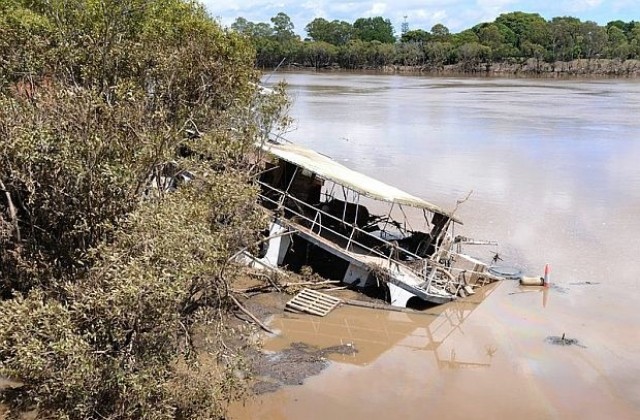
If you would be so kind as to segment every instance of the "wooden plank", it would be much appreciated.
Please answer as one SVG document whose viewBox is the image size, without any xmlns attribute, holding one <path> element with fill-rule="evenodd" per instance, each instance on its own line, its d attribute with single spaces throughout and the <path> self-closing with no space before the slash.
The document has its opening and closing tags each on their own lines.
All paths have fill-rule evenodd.
<svg viewBox="0 0 640 420">
<path fill-rule="evenodd" d="M 322 314 L 325 314 L 332 308 L 327 306 L 312 305 L 308 303 L 304 302 L 293 301 L 290 305 L 304 311 L 310 312 L 315 311 L 313 312 L 318 312 Z"/>
<path fill-rule="evenodd" d="M 288 303 L 288 306 L 290 306 L 302 311 L 306 311 L 311 312 L 309 311 L 314 311 L 322 313 L 324 308 L 315 308 L 308 306 L 310 305 L 302 304 L 296 301 L 292 301 Z"/>
<path fill-rule="evenodd" d="M 329 308 L 331 307 L 336 303 L 332 302 L 322 302 L 315 300 L 311 300 L 313 301 L 307 301 L 307 302 L 309 305 L 321 308 Z"/>
<path fill-rule="evenodd" d="M 287 306 L 292 307 L 299 310 L 300 311 L 310 313 L 315 315 L 322 316 L 327 315 L 323 311 L 319 311 L 308 307 L 303 305 L 299 305 L 294 302 L 290 302 Z"/>
<path fill-rule="evenodd" d="M 305 295 L 303 295 L 299 298 L 303 299 L 315 301 L 321 303 L 330 305 L 335 303 L 335 300 L 331 299 L 328 299 L 320 297 Z"/>
<path fill-rule="evenodd" d="M 329 306 L 334 304 L 334 301 L 324 301 L 308 296 L 297 296 L 296 301 L 308 303 L 308 304 L 322 307 Z"/>
<path fill-rule="evenodd" d="M 319 291 L 314 294 L 303 291 L 298 295 L 298 298 L 315 301 L 328 304 L 330 305 L 335 303 L 337 299 L 331 296 L 325 295 L 318 295 Z"/>
</svg>

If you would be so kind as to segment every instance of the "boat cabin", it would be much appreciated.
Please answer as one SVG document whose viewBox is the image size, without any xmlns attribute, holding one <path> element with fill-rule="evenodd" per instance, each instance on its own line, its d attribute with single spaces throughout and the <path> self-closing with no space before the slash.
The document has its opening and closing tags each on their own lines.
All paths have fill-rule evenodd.
<svg viewBox="0 0 640 420">
<path fill-rule="evenodd" d="M 380 287 L 393 305 L 404 306 L 412 299 L 435 303 L 443 303 L 473 292 L 473 287 L 492 280 L 480 261 L 454 250 L 454 228 L 462 222 L 449 211 L 380 181 L 348 168 L 326 156 L 295 144 L 268 142 L 260 146 L 267 158 L 256 181 L 260 188 L 260 203 L 272 216 L 267 245 L 259 255 L 251 256 L 254 265 L 274 268 L 284 266 L 295 271 L 307 266 L 326 278 L 339 280 L 356 288 Z"/>
</svg>

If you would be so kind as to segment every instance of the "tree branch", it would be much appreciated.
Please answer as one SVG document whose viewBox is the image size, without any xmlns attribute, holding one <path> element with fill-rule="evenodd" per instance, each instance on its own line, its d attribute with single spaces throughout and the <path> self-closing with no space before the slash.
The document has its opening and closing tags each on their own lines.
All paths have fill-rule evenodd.
<svg viewBox="0 0 640 420">
<path fill-rule="evenodd" d="M 8 204 L 9 211 L 11 219 L 14 225 L 18 242 L 21 242 L 21 237 L 16 209 L 14 205 L 10 194 L 0 178 L 0 187 L 5 194 Z"/>
<path fill-rule="evenodd" d="M 235 305 L 246 315 L 254 321 L 257 325 L 268 333 L 276 335 L 277 334 L 263 323 L 243 306 L 240 303 L 234 296 L 230 294 L 229 296 Z"/>
</svg>

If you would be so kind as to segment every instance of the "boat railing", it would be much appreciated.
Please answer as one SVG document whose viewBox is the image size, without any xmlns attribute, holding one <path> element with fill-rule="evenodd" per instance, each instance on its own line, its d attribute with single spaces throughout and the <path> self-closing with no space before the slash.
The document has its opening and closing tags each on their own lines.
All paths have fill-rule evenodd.
<svg viewBox="0 0 640 420">
<path fill-rule="evenodd" d="M 279 208 L 283 208 L 292 216 L 302 219 L 310 230 L 322 237 L 324 231 L 336 236 L 346 242 L 345 246 L 335 245 L 349 252 L 353 252 L 354 245 L 376 256 L 388 261 L 390 267 L 392 263 L 404 268 L 428 283 L 423 288 L 428 291 L 434 279 L 433 275 L 428 275 L 437 264 L 430 260 L 419 256 L 385 239 L 360 228 L 355 221 L 351 222 L 341 219 L 286 192 L 261 181 L 256 182 L 261 186 L 275 194 L 259 194 L 261 199 Z M 367 237 L 384 246 L 389 250 L 388 254 L 368 245 L 357 239 L 359 237 Z M 405 255 L 415 260 L 419 265 L 419 270 L 414 266 L 393 257 L 395 256 Z M 329 226 L 327 221 L 333 221 L 350 229 L 346 234 Z M 295 206 L 285 204 L 290 200 Z M 306 209 L 312 217 L 304 213 Z"/>
</svg>

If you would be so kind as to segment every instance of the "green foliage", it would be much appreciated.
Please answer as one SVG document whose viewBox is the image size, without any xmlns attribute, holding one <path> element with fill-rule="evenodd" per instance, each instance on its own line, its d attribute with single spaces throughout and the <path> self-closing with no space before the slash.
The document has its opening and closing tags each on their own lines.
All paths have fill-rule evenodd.
<svg viewBox="0 0 640 420">
<path fill-rule="evenodd" d="M 290 40 L 296 37 L 293 31 L 295 27 L 291 21 L 289 16 L 282 12 L 280 12 L 275 16 L 271 18 L 274 28 L 274 34 L 276 38 L 279 42 Z"/>
<path fill-rule="evenodd" d="M 311 40 L 323 42 L 338 46 L 346 44 L 352 37 L 353 33 L 353 26 L 347 22 L 343 21 L 334 20 L 330 22 L 323 18 L 316 18 L 308 24 L 305 28 Z"/>
<path fill-rule="evenodd" d="M 546 20 L 536 13 L 513 12 L 502 14 L 496 18 L 496 23 L 503 25 L 512 31 L 515 35 L 514 44 L 515 47 L 521 49 L 523 44 L 527 41 L 532 44 L 545 45 L 548 43 L 549 35 L 548 25 Z"/>
<path fill-rule="evenodd" d="M 581 23 L 579 19 L 570 17 L 558 17 L 552 19 L 550 26 L 551 38 L 552 42 L 551 49 L 551 53 L 555 59 L 564 61 L 571 60 L 580 56 L 579 40 Z"/>
<path fill-rule="evenodd" d="M 624 30 L 617 26 L 607 26 L 607 33 L 608 43 L 607 48 L 609 57 L 613 58 L 626 59 L 630 55 L 631 51 L 627 38 L 625 34 Z"/>
<path fill-rule="evenodd" d="M 168 195 L 162 201 L 148 201 L 130 216 L 112 242 L 91 250 L 96 262 L 87 276 L 63 285 L 64 303 L 53 300 L 40 290 L 33 290 L 25 300 L 19 296 L 0 305 L 0 342 L 5 343 L 0 351 L 0 367 L 2 374 L 18 378 L 25 383 L 18 398 L 10 403 L 37 404 L 42 411 L 55 417 L 84 418 L 202 418 L 221 415 L 226 401 L 239 391 L 237 383 L 230 394 L 221 394 L 220 389 L 230 386 L 230 372 L 211 377 L 197 366 L 178 368 L 178 354 L 191 351 L 191 330 L 194 323 L 218 319 L 215 309 L 224 302 L 225 279 L 218 274 L 232 251 L 247 244 L 262 220 L 253 208 L 255 202 L 249 184 L 240 175 L 218 174 L 199 178 L 197 182 Z"/>
<path fill-rule="evenodd" d="M 302 58 L 304 63 L 316 68 L 326 67 L 337 61 L 338 49 L 337 47 L 329 43 L 321 41 L 316 42 L 309 42 L 305 43 L 302 52 L 303 57 Z"/>
<path fill-rule="evenodd" d="M 464 31 L 459 33 L 452 36 L 453 43 L 457 46 L 461 46 L 465 44 L 478 43 L 479 41 L 478 35 L 472 30 L 471 29 Z"/>
<path fill-rule="evenodd" d="M 221 331 L 228 287 L 235 271 L 228 258 L 239 249 L 253 243 L 264 221 L 254 202 L 256 192 L 247 179 L 250 168 L 245 155 L 265 132 L 287 122 L 281 111 L 288 105 L 280 90 L 274 95 L 258 95 L 254 65 L 255 50 L 243 34 L 223 31 L 197 3 L 178 0 L 94 0 L 16 1 L 0 3 L 0 184 L 0 367 L 0 374 L 24 382 L 24 386 L 2 396 L 12 408 L 36 408 L 41 417 L 78 419 L 91 418 L 215 418 L 223 415 L 226 402 L 239 395 L 241 384 L 230 374 L 239 358 L 227 353 L 225 360 L 214 358 L 207 370 L 197 368 L 203 361 L 191 338 L 194 330 L 210 324 Z M 190 178 L 170 194 L 162 185 Z M 212 355 L 220 355 L 225 346 L 213 340 Z"/>
<path fill-rule="evenodd" d="M 634 22 L 628 31 L 627 35 L 629 42 L 631 53 L 631 57 L 636 58 L 640 58 L 640 22 Z"/>
<path fill-rule="evenodd" d="M 450 34 L 450 32 L 448 28 L 442 24 L 440 23 L 439 23 L 434 25 L 431 29 L 431 33 L 435 39 L 441 42 L 443 42 L 447 41 Z"/>
<path fill-rule="evenodd" d="M 246 36 L 250 37 L 254 39 L 273 37 L 274 32 L 273 28 L 269 24 L 265 23 L 255 23 L 248 21 L 242 17 L 238 17 L 235 22 L 231 25 L 231 29 Z"/>
<path fill-rule="evenodd" d="M 11 76 L 28 74 L 31 69 L 42 68 L 48 58 L 47 49 L 47 40 L 54 32 L 54 27 L 47 18 L 27 8 L 23 8 L 18 4 L 4 3 L 0 12 L 0 61 L 2 65 L 0 71 L 0 83 L 6 83 L 7 80 L 16 79 Z"/>
<path fill-rule="evenodd" d="M 294 26 L 289 16 L 281 12 L 270 19 L 274 27 L 267 23 L 256 23 L 248 21 L 244 18 L 240 17 L 230 26 L 233 32 L 240 34 L 250 39 L 253 44 L 256 51 L 255 60 L 255 64 L 259 67 L 277 67 L 282 61 L 294 62 L 301 55 L 302 43 L 299 37 L 293 32 Z"/>
<path fill-rule="evenodd" d="M 477 42 L 469 42 L 471 43 L 466 43 L 460 46 L 457 50 L 458 59 L 462 64 L 465 69 L 472 70 L 479 62 L 485 62 L 489 59 L 491 52 L 490 48 L 480 44 Z"/>
<path fill-rule="evenodd" d="M 455 50 L 453 44 L 446 42 L 430 42 L 425 45 L 425 54 L 428 64 L 435 68 L 441 67 L 452 62 L 454 58 Z"/>
<path fill-rule="evenodd" d="M 604 52 L 607 45 L 607 31 L 596 23 L 591 21 L 587 21 L 582 24 L 580 30 L 580 46 L 585 58 L 595 58 L 600 57 L 603 52 Z"/>
<path fill-rule="evenodd" d="M 35 401 L 44 406 L 50 407 L 49 414 L 59 418 L 88 418 L 87 405 L 91 396 L 82 391 L 86 389 L 95 389 L 100 386 L 100 375 L 91 346 L 75 330 L 71 315 L 65 306 L 58 302 L 47 299 L 45 293 L 40 290 L 33 290 L 27 298 L 19 296 L 0 305 L 0 367 L 3 375 L 18 378 L 27 384 L 28 390 L 23 390 L 10 402 L 15 406 L 26 408 Z"/>
<path fill-rule="evenodd" d="M 257 51 L 257 66 L 262 67 L 275 67 L 284 59 L 291 63 L 319 68 L 335 61 L 343 68 L 377 68 L 391 64 L 438 67 L 449 64 L 461 64 L 468 69 L 479 63 L 524 61 L 529 58 L 534 58 L 538 61 L 567 61 L 576 59 L 609 58 L 627 59 L 640 57 L 640 22 L 611 21 L 604 27 L 572 17 L 554 17 L 550 22 L 538 14 L 515 11 L 502 14 L 492 22 L 484 22 L 454 34 L 442 23 L 435 24 L 429 31 L 422 29 L 409 30 L 405 26 L 397 43 L 391 22 L 383 17 L 358 18 L 353 24 L 339 20 L 330 21 L 318 16 L 305 26 L 309 38 L 304 41 L 289 35 L 280 40 L 271 25 L 262 23 L 256 24 L 239 17 L 232 26 L 234 30 L 251 36 Z M 288 16 L 280 14 L 271 20 L 284 28 L 292 28 L 287 23 Z M 266 27 L 264 31 L 255 30 L 261 25 Z M 382 47 L 377 43 L 390 45 L 394 48 Z"/>
<path fill-rule="evenodd" d="M 431 38 L 431 34 L 421 29 L 411 30 L 406 32 L 402 34 L 401 38 L 401 42 L 421 42 L 423 43 L 429 41 Z"/>
<path fill-rule="evenodd" d="M 366 42 L 369 41 L 378 41 L 382 43 L 393 43 L 396 41 L 393 27 L 389 19 L 384 19 L 383 17 L 377 16 L 378 17 L 364 18 L 360 18 L 355 21 L 353 25 L 354 32 L 354 36 L 359 39 Z"/>
<path fill-rule="evenodd" d="M 363 67 L 368 64 L 367 59 L 368 53 L 367 55 L 368 44 L 359 39 L 350 40 L 345 47 L 340 50 L 339 55 L 339 62 L 342 67 L 353 69 Z"/>
<path fill-rule="evenodd" d="M 416 66 L 424 63 L 425 53 L 424 55 L 424 50 L 421 45 L 417 42 L 404 42 L 397 46 L 395 50 L 395 59 L 397 63 L 398 61 L 404 65 L 411 66 Z"/>
</svg>

